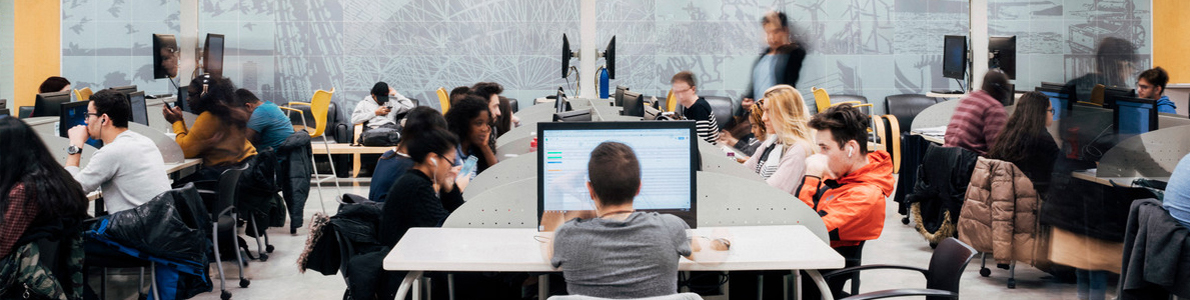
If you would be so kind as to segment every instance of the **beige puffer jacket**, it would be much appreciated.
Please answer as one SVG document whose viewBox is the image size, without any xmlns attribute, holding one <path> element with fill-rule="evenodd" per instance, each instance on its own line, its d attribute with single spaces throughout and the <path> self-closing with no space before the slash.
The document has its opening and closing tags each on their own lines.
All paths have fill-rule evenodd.
<svg viewBox="0 0 1190 300">
<path fill-rule="evenodd" d="M 1040 203 L 1032 183 L 1013 163 L 980 157 L 977 161 L 965 198 L 957 225 L 959 239 L 981 252 L 991 252 L 997 264 L 1005 264 L 1015 260 L 1036 265 L 1035 259 L 1046 260 L 1044 255 L 1037 254 L 1037 236 L 1039 229 L 1037 218 Z"/>
</svg>

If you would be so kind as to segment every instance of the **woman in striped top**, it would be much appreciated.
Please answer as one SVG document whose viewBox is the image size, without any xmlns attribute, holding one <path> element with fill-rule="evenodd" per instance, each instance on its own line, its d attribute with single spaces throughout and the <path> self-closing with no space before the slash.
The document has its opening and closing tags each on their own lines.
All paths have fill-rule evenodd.
<svg viewBox="0 0 1190 300">
<path fill-rule="evenodd" d="M 766 138 L 753 155 L 743 165 L 760 174 L 769 185 L 793 194 L 805 170 L 805 159 L 814 152 L 812 137 L 813 133 L 806 124 L 809 118 L 801 93 L 790 85 L 777 85 L 766 90 L 762 99 L 756 103 L 765 111 L 762 119 L 770 136 Z"/>
</svg>

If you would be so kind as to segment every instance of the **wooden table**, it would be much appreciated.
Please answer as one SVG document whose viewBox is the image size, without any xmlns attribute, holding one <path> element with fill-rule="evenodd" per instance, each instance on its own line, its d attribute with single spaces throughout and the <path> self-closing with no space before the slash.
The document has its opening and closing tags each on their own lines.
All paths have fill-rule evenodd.
<svg viewBox="0 0 1190 300">
<path fill-rule="evenodd" d="M 382 154 L 389 150 L 395 149 L 389 146 L 381 147 L 355 146 L 345 143 L 327 143 L 312 141 L 312 153 L 317 155 L 336 154 L 349 154 L 353 155 L 353 164 L 352 177 L 358 177 L 359 172 L 361 165 L 361 158 L 362 154 Z"/>
</svg>

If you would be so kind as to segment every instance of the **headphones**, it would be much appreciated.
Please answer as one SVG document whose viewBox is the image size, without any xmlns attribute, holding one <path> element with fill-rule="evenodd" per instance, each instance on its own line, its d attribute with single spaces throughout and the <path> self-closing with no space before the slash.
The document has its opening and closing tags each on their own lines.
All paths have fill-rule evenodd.
<svg viewBox="0 0 1190 300">
<path fill-rule="evenodd" d="M 438 167 L 437 158 L 433 158 L 433 160 L 431 160 L 431 162 L 434 167 Z"/>
<path fill-rule="evenodd" d="M 848 153 L 848 157 L 852 157 L 853 153 L 853 147 L 851 146 L 847 146 Z"/>
</svg>

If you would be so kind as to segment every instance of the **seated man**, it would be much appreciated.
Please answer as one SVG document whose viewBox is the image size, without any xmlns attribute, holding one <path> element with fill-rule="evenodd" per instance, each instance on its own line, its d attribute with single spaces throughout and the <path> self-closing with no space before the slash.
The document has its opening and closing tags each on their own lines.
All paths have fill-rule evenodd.
<svg viewBox="0 0 1190 300">
<path fill-rule="evenodd" d="M 806 159 L 806 173 L 798 194 L 800 199 L 815 210 L 821 216 L 831 240 L 831 247 L 845 257 L 852 257 L 859 251 L 861 242 L 878 238 L 882 231 L 885 218 L 885 200 L 892 192 L 895 184 L 891 156 L 885 151 L 870 152 L 867 148 L 867 129 L 869 118 L 850 104 L 840 104 L 812 117 L 808 125 L 817 131 L 816 140 L 820 153 Z M 837 296 L 846 278 L 833 278 L 828 283 Z"/>
<path fill-rule="evenodd" d="M 720 130 L 712 108 L 708 102 L 703 98 L 697 95 L 696 79 L 693 73 L 689 71 L 682 71 L 673 76 L 671 80 L 672 90 L 674 97 L 678 102 L 685 109 L 683 113 L 686 119 L 696 121 L 697 125 L 697 133 L 702 139 L 712 144 L 717 144 Z"/>
<path fill-rule="evenodd" d="M 1184 226 L 1190 229 L 1190 155 L 1187 155 L 1182 158 L 1173 171 L 1166 189 L 1163 201 L 1163 207 L 1169 211 L 1171 216 Z"/>
<path fill-rule="evenodd" d="M 1176 104 L 1170 100 L 1168 96 L 1163 94 L 1169 79 L 1167 72 L 1162 67 L 1156 67 L 1145 71 L 1138 76 L 1136 94 L 1140 98 L 1156 100 L 1158 112 L 1165 113 L 1176 114 Z"/>
<path fill-rule="evenodd" d="M 288 137 L 294 133 L 293 126 L 289 118 L 278 106 L 271 102 L 267 101 L 263 101 L 256 97 L 251 91 L 241 88 L 236 91 L 236 96 L 245 103 L 251 116 L 247 124 L 247 139 L 253 143 L 254 148 L 261 149 L 270 148 L 277 149 Z"/>
<path fill-rule="evenodd" d="M 351 120 L 352 124 L 368 124 L 364 131 L 381 127 L 398 128 L 397 116 L 410 110 L 415 106 L 411 100 L 398 93 L 384 82 L 377 82 L 371 90 L 370 94 L 358 102 L 351 116 Z M 395 98 L 395 102 L 389 103 L 390 98 Z"/>
<path fill-rule="evenodd" d="M 615 142 L 604 142 L 593 149 L 588 165 L 588 190 L 594 203 L 596 218 L 572 219 L 558 227 L 553 240 L 551 265 L 562 270 L 570 294 L 609 298 L 640 298 L 676 294 L 679 255 L 689 257 L 693 252 L 685 231 L 688 227 L 684 221 L 674 215 L 664 215 L 653 212 L 634 212 L 633 200 L 640 190 L 640 165 L 632 149 L 626 145 Z M 561 218 L 561 214 L 554 214 L 555 219 Z"/>
<path fill-rule="evenodd" d="M 1002 101 L 1014 96 L 1008 85 L 1008 78 L 1002 71 L 992 70 L 985 75 L 980 91 L 973 92 L 966 97 L 962 99 L 951 118 L 946 129 L 944 147 L 960 147 L 984 155 L 991 148 L 991 144 L 1007 122 L 1007 114 Z"/>
</svg>

